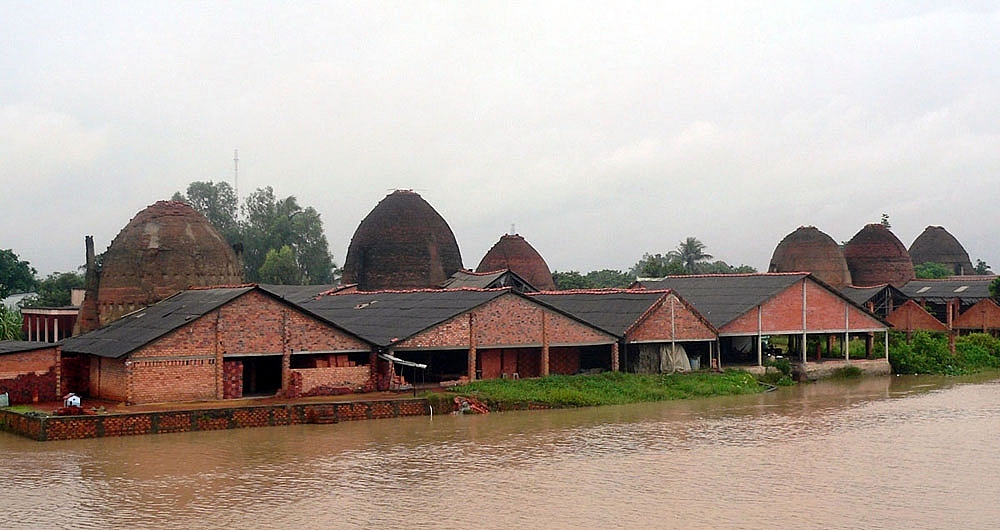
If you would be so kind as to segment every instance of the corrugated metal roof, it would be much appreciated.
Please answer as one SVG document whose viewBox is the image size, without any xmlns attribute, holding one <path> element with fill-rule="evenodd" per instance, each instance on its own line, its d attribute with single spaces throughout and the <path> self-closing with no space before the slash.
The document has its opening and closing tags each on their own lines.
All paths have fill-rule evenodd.
<svg viewBox="0 0 1000 530">
<path fill-rule="evenodd" d="M 733 320 L 765 302 L 791 286 L 807 277 L 808 273 L 765 273 L 751 274 L 674 276 L 656 280 L 641 280 L 639 284 L 648 289 L 672 289 L 692 306 L 718 330 Z"/>
<path fill-rule="evenodd" d="M 26 352 L 48 348 L 53 348 L 57 346 L 57 343 L 52 343 L 33 341 L 0 341 L 0 355 L 14 353 Z"/>
<path fill-rule="evenodd" d="M 332 322 L 363 339 L 380 346 L 386 346 L 409 337 L 503 295 L 511 293 L 510 289 L 486 290 L 454 290 L 380 291 L 328 295 L 303 302 L 300 306 L 321 317 Z"/>
<path fill-rule="evenodd" d="M 989 286 L 994 276 L 971 276 L 965 277 L 942 279 L 920 279 L 910 281 L 900 289 L 908 297 L 933 303 L 945 303 L 950 300 L 958 299 L 964 303 L 974 303 L 990 297 Z"/>
<path fill-rule="evenodd" d="M 562 311 L 578 318 L 597 328 L 620 338 L 624 336 L 626 331 L 642 317 L 650 307 L 667 294 L 661 291 L 628 290 L 630 291 L 613 291 L 571 292 L 561 293 L 553 292 L 535 293 L 530 296 Z"/>
<path fill-rule="evenodd" d="M 82 353 L 111 358 L 119 358 L 173 331 L 254 289 L 254 285 L 229 288 L 195 289 L 183 291 L 154 305 L 127 315 L 106 326 L 88 333 L 65 339 L 62 344 L 62 351 L 69 353 Z"/>
</svg>

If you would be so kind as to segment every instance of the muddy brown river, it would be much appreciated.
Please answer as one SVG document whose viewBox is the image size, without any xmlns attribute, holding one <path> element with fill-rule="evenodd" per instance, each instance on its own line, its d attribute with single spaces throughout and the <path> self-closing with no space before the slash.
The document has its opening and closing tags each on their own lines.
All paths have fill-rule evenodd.
<svg viewBox="0 0 1000 530">
<path fill-rule="evenodd" d="M 42 443 L 0 433 L 0 528 L 16 528 L 658 528 L 996 528 L 1000 523 L 1000 381 L 919 377 L 888 377 L 805 385 L 756 396 L 559 411 L 505 413 L 486 416 L 452 416 Z"/>
</svg>

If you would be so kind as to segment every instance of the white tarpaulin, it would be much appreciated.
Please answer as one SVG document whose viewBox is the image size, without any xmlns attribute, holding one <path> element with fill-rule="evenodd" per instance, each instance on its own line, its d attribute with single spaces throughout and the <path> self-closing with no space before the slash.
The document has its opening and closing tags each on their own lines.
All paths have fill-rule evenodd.
<svg viewBox="0 0 1000 530">
<path fill-rule="evenodd" d="M 679 344 L 675 344 L 672 349 L 671 344 L 662 344 L 660 347 L 660 369 L 662 373 L 686 372 L 691 369 L 690 361 L 683 346 Z"/>
</svg>

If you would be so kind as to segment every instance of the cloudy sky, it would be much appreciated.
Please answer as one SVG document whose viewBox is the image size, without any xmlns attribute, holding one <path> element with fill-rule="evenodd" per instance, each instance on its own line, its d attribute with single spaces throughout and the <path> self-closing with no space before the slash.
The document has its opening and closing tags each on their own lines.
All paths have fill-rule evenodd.
<svg viewBox="0 0 1000 530">
<path fill-rule="evenodd" d="M 341 263 L 359 221 L 393 188 L 415 189 L 450 223 L 470 269 L 512 224 L 557 270 L 627 269 L 646 252 L 666 252 L 687 236 L 698 237 L 716 258 L 765 270 L 776 243 L 800 225 L 814 225 L 840 242 L 889 213 L 894 233 L 908 246 L 927 225 L 943 225 L 964 244 L 973 260 L 983 259 L 1000 271 L 1000 249 L 996 243 L 1000 173 L 1000 7 L 996 2 L 551 2 L 392 2 L 323 3 L 39 2 L 0 0 L 0 248 L 11 248 L 43 273 L 76 269 L 84 260 L 84 235 L 93 235 L 100 253 L 136 212 L 197 180 L 233 180 L 233 149 L 239 149 L 240 195 L 266 185 L 320 211 L 335 261 Z"/>
</svg>

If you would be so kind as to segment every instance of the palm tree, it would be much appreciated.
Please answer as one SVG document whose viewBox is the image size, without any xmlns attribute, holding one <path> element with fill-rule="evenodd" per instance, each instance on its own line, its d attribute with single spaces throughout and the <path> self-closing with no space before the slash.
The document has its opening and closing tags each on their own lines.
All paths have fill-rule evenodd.
<svg viewBox="0 0 1000 530">
<path fill-rule="evenodd" d="M 695 237 L 688 237 L 680 243 L 676 249 L 667 253 L 671 258 L 679 260 L 688 274 L 694 274 L 697 270 L 698 264 L 711 259 L 714 257 L 704 252 L 707 247 Z"/>
</svg>

